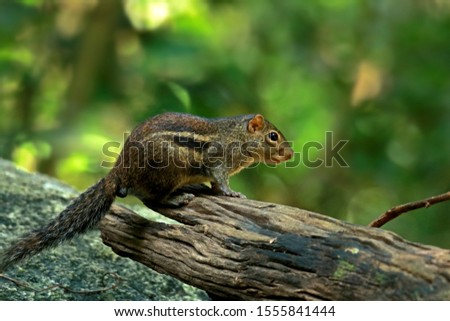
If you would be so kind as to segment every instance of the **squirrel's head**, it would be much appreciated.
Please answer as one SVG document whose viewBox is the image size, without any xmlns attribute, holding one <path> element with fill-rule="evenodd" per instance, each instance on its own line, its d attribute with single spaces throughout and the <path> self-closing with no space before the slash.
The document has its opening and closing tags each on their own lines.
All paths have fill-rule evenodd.
<svg viewBox="0 0 450 321">
<path fill-rule="evenodd" d="M 277 164 L 291 159 L 294 153 L 289 143 L 284 136 L 273 124 L 266 120 L 261 114 L 256 114 L 247 122 L 248 140 L 247 139 L 248 145 L 243 152 L 249 156 L 254 158 L 254 163 L 261 162 L 268 164 Z"/>
</svg>

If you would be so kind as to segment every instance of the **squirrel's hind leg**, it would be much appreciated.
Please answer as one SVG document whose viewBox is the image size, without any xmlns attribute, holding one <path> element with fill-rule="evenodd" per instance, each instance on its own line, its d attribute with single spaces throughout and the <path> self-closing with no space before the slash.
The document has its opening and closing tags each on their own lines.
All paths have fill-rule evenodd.
<svg viewBox="0 0 450 321">
<path fill-rule="evenodd" d="M 195 198 L 194 194 L 188 193 L 182 192 L 184 193 L 172 195 L 174 194 L 170 195 L 166 198 L 161 201 L 160 204 L 170 206 L 176 207 L 180 207 L 186 205 Z"/>
<path fill-rule="evenodd" d="M 156 208 L 161 206 L 170 207 L 175 207 L 175 208 L 184 206 L 186 205 L 195 198 L 194 194 L 182 192 L 183 193 L 171 194 L 167 196 L 158 200 L 150 199 L 146 199 L 142 200 L 144 204 L 145 205 L 150 208 Z"/>
</svg>

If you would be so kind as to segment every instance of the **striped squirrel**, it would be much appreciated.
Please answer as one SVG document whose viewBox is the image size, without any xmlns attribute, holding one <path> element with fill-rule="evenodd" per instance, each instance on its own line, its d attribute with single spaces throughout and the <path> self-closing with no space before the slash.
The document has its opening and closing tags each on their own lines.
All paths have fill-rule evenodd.
<svg viewBox="0 0 450 321">
<path fill-rule="evenodd" d="M 182 113 L 165 113 L 150 118 L 135 128 L 125 142 L 122 150 L 113 167 L 107 175 L 76 198 L 54 219 L 44 226 L 28 233 L 4 251 L 0 259 L 0 272 L 19 262 L 48 248 L 54 247 L 61 243 L 94 228 L 110 208 L 116 196 L 124 197 L 130 194 L 136 196 L 148 207 L 157 205 L 178 207 L 188 204 L 195 196 L 189 193 L 182 193 L 175 191 L 183 185 L 210 182 L 213 194 L 235 197 L 246 197 L 240 193 L 233 191 L 229 185 L 228 178 L 250 165 L 260 162 L 276 164 L 289 160 L 293 155 L 293 151 L 281 132 L 261 115 L 243 115 L 232 117 L 209 119 Z"/>
</svg>

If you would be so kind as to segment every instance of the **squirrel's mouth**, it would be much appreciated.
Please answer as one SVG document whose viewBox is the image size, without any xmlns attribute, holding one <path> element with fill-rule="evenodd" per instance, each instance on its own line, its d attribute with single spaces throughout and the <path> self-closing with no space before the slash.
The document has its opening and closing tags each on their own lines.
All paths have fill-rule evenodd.
<svg viewBox="0 0 450 321">
<path fill-rule="evenodd" d="M 278 153 L 274 153 L 271 155 L 267 155 L 265 160 L 264 163 L 272 165 L 276 165 L 281 163 L 287 161 L 292 158 L 294 153 L 292 149 L 282 149 L 277 152 Z"/>
<path fill-rule="evenodd" d="M 292 150 L 288 149 L 285 149 L 282 151 L 283 155 L 275 155 L 271 157 L 271 161 L 272 161 L 276 164 L 278 164 L 282 162 L 287 161 L 292 158 L 293 154 Z"/>
<path fill-rule="evenodd" d="M 278 156 L 273 156 L 268 160 L 265 162 L 268 164 L 276 165 L 288 160 L 289 159 L 292 157 Z"/>
<path fill-rule="evenodd" d="M 263 163 L 271 165 L 277 165 L 282 162 L 277 160 L 271 159 L 269 160 L 267 160 Z"/>
</svg>

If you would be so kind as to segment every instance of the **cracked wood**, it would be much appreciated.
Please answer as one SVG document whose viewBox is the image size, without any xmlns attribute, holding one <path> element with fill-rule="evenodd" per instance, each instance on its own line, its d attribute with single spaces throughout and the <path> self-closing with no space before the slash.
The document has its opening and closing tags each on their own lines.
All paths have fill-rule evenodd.
<svg viewBox="0 0 450 321">
<path fill-rule="evenodd" d="M 177 209 L 159 208 L 160 213 L 177 221 L 182 224 L 165 224 L 146 220 L 124 207 L 114 206 L 100 224 L 103 241 L 118 254 L 142 263 L 159 272 L 171 275 L 184 282 L 205 290 L 214 297 L 231 299 L 314 300 L 450 300 L 450 251 L 407 241 L 392 233 L 378 229 L 350 224 L 319 214 L 292 207 L 249 200 L 207 195 L 199 195 L 188 206 Z"/>
</svg>

